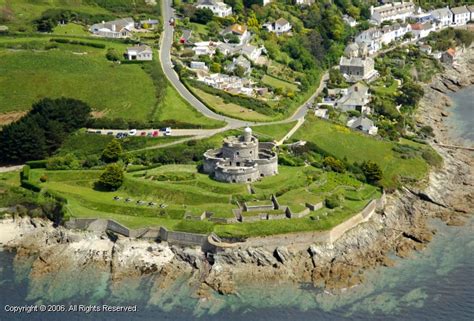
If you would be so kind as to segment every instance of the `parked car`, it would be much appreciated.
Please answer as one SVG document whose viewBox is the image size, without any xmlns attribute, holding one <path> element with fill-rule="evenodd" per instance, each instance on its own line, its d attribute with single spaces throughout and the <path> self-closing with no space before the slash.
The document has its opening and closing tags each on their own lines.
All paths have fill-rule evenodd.
<svg viewBox="0 0 474 321">
<path fill-rule="evenodd" d="M 97 134 L 101 134 L 101 131 L 99 130 L 94 132 Z"/>
<path fill-rule="evenodd" d="M 113 133 L 114 132 L 111 131 L 107 132 L 107 135 L 113 135 Z"/>
<path fill-rule="evenodd" d="M 151 133 L 150 131 L 147 135 L 147 137 L 152 137 L 153 135 L 152 131 Z"/>
<path fill-rule="evenodd" d="M 159 131 L 153 131 L 153 132 L 152 136 L 155 137 L 159 136 Z"/>
<path fill-rule="evenodd" d="M 140 136 L 146 136 L 146 132 L 142 132 L 141 131 Z"/>
<path fill-rule="evenodd" d="M 135 129 L 131 129 L 133 130 L 130 130 L 128 134 L 131 136 L 135 136 L 137 132 L 137 130 Z"/>
<path fill-rule="evenodd" d="M 119 139 L 121 139 L 123 137 L 123 133 L 120 132 L 116 134 L 116 138 Z"/>
</svg>

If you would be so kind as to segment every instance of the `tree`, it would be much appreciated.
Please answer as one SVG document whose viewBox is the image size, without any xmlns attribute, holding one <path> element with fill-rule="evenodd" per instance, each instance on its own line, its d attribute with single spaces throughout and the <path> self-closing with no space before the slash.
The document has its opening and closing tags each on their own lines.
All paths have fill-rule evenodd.
<svg viewBox="0 0 474 321">
<path fill-rule="evenodd" d="M 105 170 L 101 175 L 98 182 L 101 187 L 105 189 L 113 191 L 118 189 L 122 185 L 124 178 L 124 172 L 122 167 L 118 163 L 114 163 L 106 166 Z"/>
<path fill-rule="evenodd" d="M 407 106 L 415 107 L 423 96 L 424 95 L 424 91 L 422 87 L 418 84 L 412 81 L 409 81 L 404 83 L 400 90 L 402 94 L 397 97 L 397 103 L 400 104 Z"/>
<path fill-rule="evenodd" d="M 216 37 L 219 33 L 220 29 L 220 27 L 218 23 L 214 21 L 211 21 L 207 23 L 207 27 L 209 32 L 209 35 L 212 36 Z"/>
<path fill-rule="evenodd" d="M 234 74 L 239 77 L 241 78 L 245 76 L 246 70 L 245 68 L 239 65 L 237 65 L 234 70 Z"/>
<path fill-rule="evenodd" d="M 109 48 L 107 51 L 106 56 L 107 60 L 115 62 L 120 60 L 120 55 L 117 51 L 117 50 L 113 48 Z"/>
<path fill-rule="evenodd" d="M 377 184 L 383 177 L 383 173 L 379 165 L 369 160 L 369 161 L 364 162 L 361 166 L 362 172 L 363 172 L 368 183 L 373 184 Z"/>
<path fill-rule="evenodd" d="M 210 66 L 210 71 L 214 73 L 220 73 L 221 71 L 221 65 L 218 63 L 212 63 Z"/>
<path fill-rule="evenodd" d="M 101 157 L 104 162 L 109 163 L 115 162 L 119 160 L 123 153 L 122 145 L 121 144 L 117 139 L 113 139 L 105 148 L 102 153 L 102 157 Z"/>
<path fill-rule="evenodd" d="M 331 170 L 339 173 L 343 173 L 345 170 L 345 166 L 343 162 L 331 156 L 327 156 L 329 157 L 325 157 L 323 161 L 323 165 L 326 167 L 329 167 Z"/>
<path fill-rule="evenodd" d="M 201 8 L 203 9 L 197 9 L 194 14 L 191 18 L 191 21 L 203 24 L 207 24 L 209 22 L 213 19 L 213 13 L 210 9 L 206 8 Z"/>
</svg>

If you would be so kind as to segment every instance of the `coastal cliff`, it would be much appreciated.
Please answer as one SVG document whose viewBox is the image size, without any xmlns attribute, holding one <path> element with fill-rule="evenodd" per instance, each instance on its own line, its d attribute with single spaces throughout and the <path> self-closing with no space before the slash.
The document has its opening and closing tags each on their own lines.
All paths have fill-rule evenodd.
<svg viewBox="0 0 474 321">
<path fill-rule="evenodd" d="M 445 120 L 451 104 L 447 93 L 474 84 L 474 51 L 471 47 L 460 54 L 455 66 L 447 66 L 443 73 L 434 77 L 431 83 L 425 86 L 425 95 L 420 104 L 416 120 L 419 126 L 431 126 L 434 130 L 434 137 L 430 139 L 430 143 L 444 159 L 442 167 L 431 172 L 428 185 L 424 190 L 403 189 L 387 196 L 386 206 L 371 217 L 368 222 L 362 223 L 347 232 L 334 243 L 309 243 L 305 245 L 272 246 L 271 244 L 254 246 L 250 243 L 212 253 L 203 253 L 200 248 L 172 246 L 165 242 L 159 243 L 131 239 L 100 233 L 69 230 L 62 227 L 55 228 L 48 221 L 26 218 L 3 221 L 1 227 L 13 233 L 1 240 L 8 248 L 16 250 L 15 264 L 21 270 L 29 270 L 32 287 L 48 289 L 76 271 L 91 271 L 90 275 L 82 273 L 75 274 L 85 283 L 104 282 L 102 278 L 107 275 L 112 292 L 122 291 L 119 285 L 126 282 L 130 291 L 139 286 L 141 278 L 146 277 L 152 292 L 156 294 L 153 299 L 165 306 L 165 299 L 172 300 L 168 291 L 186 284 L 190 295 L 209 300 L 215 293 L 239 295 L 239 288 L 249 285 L 257 287 L 277 283 L 303 283 L 325 288 L 330 291 L 336 291 L 356 285 L 363 281 L 365 270 L 377 266 L 390 266 L 395 263 L 387 255 L 394 253 L 401 257 L 409 257 L 414 250 L 422 250 L 437 232 L 428 225 L 429 218 L 437 217 L 451 225 L 462 225 L 464 216 L 472 213 L 474 189 L 472 170 L 472 152 L 461 149 L 445 148 L 438 144 L 458 144 L 449 137 Z"/>
</svg>

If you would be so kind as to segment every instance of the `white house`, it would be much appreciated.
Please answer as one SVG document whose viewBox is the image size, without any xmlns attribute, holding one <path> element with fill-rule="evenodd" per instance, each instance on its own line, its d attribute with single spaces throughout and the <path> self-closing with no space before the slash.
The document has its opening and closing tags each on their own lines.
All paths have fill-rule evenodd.
<svg viewBox="0 0 474 321">
<path fill-rule="evenodd" d="M 335 107 L 345 112 L 352 110 L 355 110 L 365 114 L 370 114 L 370 107 L 367 106 L 370 101 L 369 87 L 361 82 L 359 82 L 346 89 L 342 89 L 341 92 L 342 96 L 335 102 L 334 107 Z"/>
<path fill-rule="evenodd" d="M 315 1 L 316 0 L 295 0 L 295 2 L 297 5 L 304 6 L 308 6 L 312 5 Z"/>
<path fill-rule="evenodd" d="M 200 42 L 194 43 L 194 47 L 192 49 L 194 52 L 196 56 L 207 55 L 212 55 L 215 53 L 216 47 L 214 43 L 209 41 L 203 41 L 205 42 Z"/>
<path fill-rule="evenodd" d="M 132 36 L 131 30 L 133 32 L 135 23 L 132 18 L 124 18 L 106 22 L 104 22 L 92 25 L 89 29 L 93 34 L 100 37 L 111 38 L 127 38 Z"/>
<path fill-rule="evenodd" d="M 378 131 L 378 127 L 375 126 L 373 121 L 371 119 L 361 116 L 362 117 L 352 118 L 348 121 L 346 125 L 351 128 L 357 130 L 359 130 L 366 133 L 370 135 L 376 135 Z"/>
<path fill-rule="evenodd" d="M 258 47 L 253 45 L 247 44 L 246 44 L 238 48 L 238 53 L 239 53 L 245 56 L 251 61 L 255 63 L 262 53 L 264 48 L 262 47 Z"/>
<path fill-rule="evenodd" d="M 376 52 L 381 49 L 382 43 L 382 33 L 380 29 L 373 27 L 372 27 L 358 34 L 355 39 L 355 42 L 359 44 L 365 44 L 367 48 L 368 52 L 368 54 L 372 54 Z"/>
<path fill-rule="evenodd" d="M 353 27 L 357 26 L 358 23 L 357 22 L 354 18 L 346 14 L 344 14 L 343 17 L 343 21 L 351 27 Z"/>
<path fill-rule="evenodd" d="M 451 10 L 453 14 L 453 24 L 457 26 L 465 25 L 470 21 L 471 17 L 471 13 L 466 6 L 461 6 L 459 7 L 451 8 Z"/>
<path fill-rule="evenodd" d="M 125 56 L 126 56 L 128 60 L 146 61 L 150 61 L 153 60 L 153 53 L 151 47 L 150 47 L 146 45 L 137 45 L 139 46 L 127 47 L 126 52 Z"/>
<path fill-rule="evenodd" d="M 442 8 L 431 11 L 432 16 L 435 20 L 439 21 L 440 27 L 445 27 L 450 26 L 453 20 L 453 15 L 451 11 L 447 6 L 446 8 Z"/>
<path fill-rule="evenodd" d="M 411 27 L 413 36 L 414 34 L 415 39 L 421 39 L 427 37 L 431 32 L 435 31 L 435 25 L 434 25 L 430 22 L 426 22 L 424 23 L 420 23 L 412 24 Z"/>
<path fill-rule="evenodd" d="M 232 34 L 238 37 L 239 41 L 239 44 L 242 44 L 250 38 L 250 32 L 248 32 L 247 26 L 238 24 L 233 24 L 224 29 L 221 33 L 224 37 L 227 35 Z"/>
<path fill-rule="evenodd" d="M 207 71 L 208 69 L 208 68 L 204 62 L 198 61 L 191 61 L 190 66 L 191 69 L 202 70 Z"/>
<path fill-rule="evenodd" d="M 468 5 L 468 9 L 470 12 L 470 20 L 473 21 L 474 21 L 474 5 L 470 5 L 469 7 Z"/>
<path fill-rule="evenodd" d="M 411 2 L 405 2 L 394 2 L 383 5 L 377 7 L 371 6 L 370 10 L 371 14 L 371 19 L 379 24 L 385 21 L 396 20 L 400 19 L 404 21 L 404 20 L 414 14 L 415 10 L 415 5 Z"/>
<path fill-rule="evenodd" d="M 280 18 L 273 23 L 268 23 L 264 24 L 264 27 L 266 27 L 268 31 L 278 34 L 288 33 L 292 28 L 292 26 L 287 20 L 283 18 Z"/>
<path fill-rule="evenodd" d="M 215 16 L 222 17 L 226 17 L 232 15 L 232 8 L 228 5 L 223 2 L 214 0 L 201 0 L 196 6 L 196 8 L 200 9 L 204 9 L 206 8 L 211 10 Z"/>
<path fill-rule="evenodd" d="M 401 24 L 396 23 L 396 24 L 391 25 L 389 26 L 385 26 L 380 29 L 381 33 L 381 42 L 384 44 L 388 44 L 392 42 L 393 41 L 401 39 L 406 33 L 410 32 L 412 28 L 411 27 L 410 25 L 405 23 Z"/>
</svg>

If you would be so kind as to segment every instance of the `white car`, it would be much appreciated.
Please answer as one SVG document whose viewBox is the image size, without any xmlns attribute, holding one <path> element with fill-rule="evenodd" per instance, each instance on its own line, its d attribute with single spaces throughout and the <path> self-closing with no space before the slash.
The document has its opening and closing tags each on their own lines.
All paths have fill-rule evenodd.
<svg viewBox="0 0 474 321">
<path fill-rule="evenodd" d="M 137 132 L 137 130 L 135 129 L 133 129 L 129 131 L 129 136 L 135 136 Z"/>
</svg>

